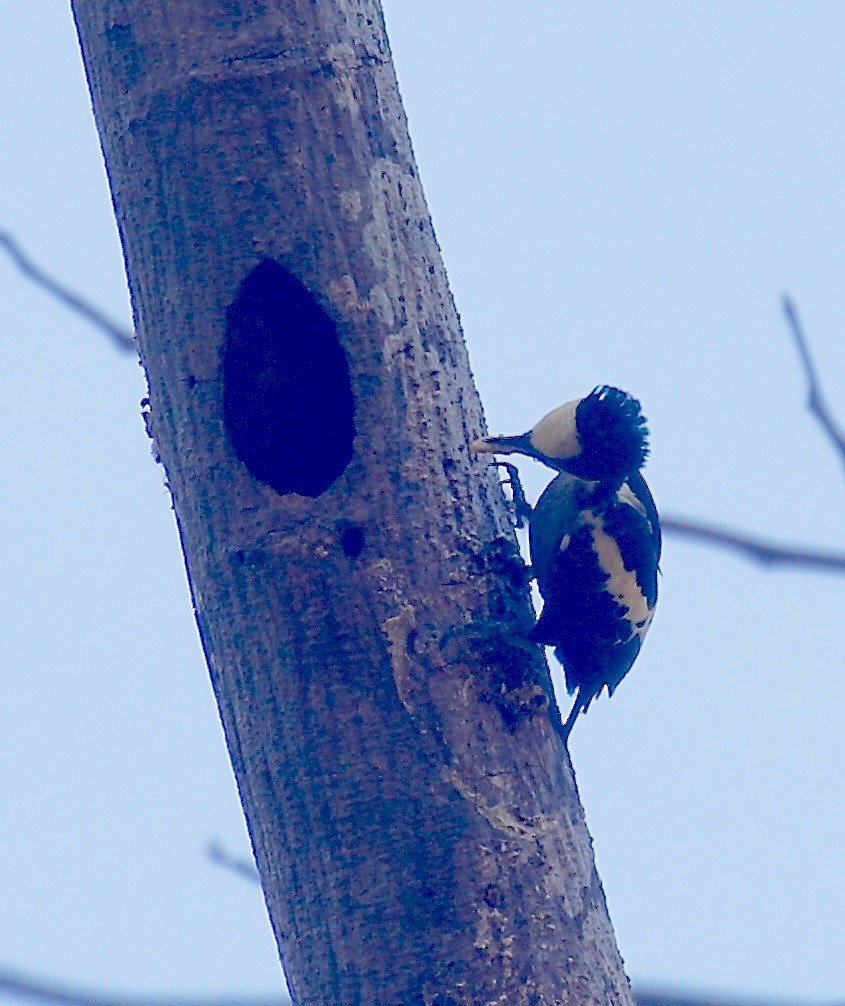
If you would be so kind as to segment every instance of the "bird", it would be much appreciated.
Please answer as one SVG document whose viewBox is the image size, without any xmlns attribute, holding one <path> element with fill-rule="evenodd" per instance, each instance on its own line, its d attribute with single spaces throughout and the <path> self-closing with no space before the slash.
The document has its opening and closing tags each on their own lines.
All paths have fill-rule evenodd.
<svg viewBox="0 0 845 1006">
<path fill-rule="evenodd" d="M 657 507 L 641 471 L 649 452 L 647 424 L 638 399 L 617 388 L 601 384 L 585 397 L 565 403 L 545 415 L 531 430 L 516 436 L 483 437 L 470 445 L 473 454 L 525 454 L 557 472 L 540 497 L 529 518 L 530 566 L 544 604 L 529 638 L 552 648 L 564 669 L 567 691 L 576 698 L 561 732 L 565 743 L 578 717 L 605 688 L 610 697 L 635 662 L 653 618 L 657 597 L 657 580 L 662 541 Z"/>
</svg>

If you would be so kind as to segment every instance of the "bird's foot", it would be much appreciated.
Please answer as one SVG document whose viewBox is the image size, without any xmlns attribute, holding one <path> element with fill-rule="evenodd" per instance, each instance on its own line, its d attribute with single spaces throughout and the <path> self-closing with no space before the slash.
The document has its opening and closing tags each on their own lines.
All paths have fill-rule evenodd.
<svg viewBox="0 0 845 1006">
<path fill-rule="evenodd" d="M 497 461 L 491 464 L 496 467 L 505 469 L 507 477 L 502 480 L 502 485 L 509 485 L 511 490 L 511 503 L 514 511 L 515 525 L 518 529 L 524 528 L 530 519 L 532 508 L 528 501 L 522 486 L 517 466 L 509 462 Z"/>
</svg>

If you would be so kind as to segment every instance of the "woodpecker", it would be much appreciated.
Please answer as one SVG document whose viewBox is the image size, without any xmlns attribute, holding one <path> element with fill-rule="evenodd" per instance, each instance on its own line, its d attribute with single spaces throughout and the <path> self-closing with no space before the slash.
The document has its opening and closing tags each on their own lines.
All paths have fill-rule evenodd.
<svg viewBox="0 0 845 1006">
<path fill-rule="evenodd" d="M 657 510 L 641 471 L 648 454 L 648 430 L 638 400 L 616 388 L 601 385 L 584 398 L 563 404 L 542 418 L 530 431 L 517 436 L 484 437 L 470 445 L 474 453 L 525 454 L 558 472 L 543 492 L 530 517 L 529 536 L 532 570 L 545 605 L 530 635 L 534 641 L 553 647 L 564 669 L 568 693 L 578 692 L 562 732 L 566 740 L 580 712 L 584 712 L 605 687 L 610 696 L 633 665 L 652 620 L 657 597 L 657 576 L 661 547 L 661 535 Z"/>
</svg>

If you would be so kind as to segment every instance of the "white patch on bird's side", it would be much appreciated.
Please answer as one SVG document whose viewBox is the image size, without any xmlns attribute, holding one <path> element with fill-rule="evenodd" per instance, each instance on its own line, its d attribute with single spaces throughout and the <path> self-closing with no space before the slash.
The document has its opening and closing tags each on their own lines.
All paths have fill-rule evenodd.
<svg viewBox="0 0 845 1006">
<path fill-rule="evenodd" d="M 582 452 L 577 433 L 575 417 L 576 409 L 581 400 L 579 399 L 564 404 L 551 411 L 538 422 L 532 430 L 529 437 L 531 445 L 542 454 L 549 458 L 563 460 L 577 457 Z"/>
<path fill-rule="evenodd" d="M 571 541 L 571 534 L 565 534 L 561 539 L 558 547 L 561 552 L 565 551 L 568 548 Z"/>
<path fill-rule="evenodd" d="M 631 506 L 642 516 L 647 519 L 646 511 L 644 506 L 630 488 L 625 482 L 617 492 L 617 498 L 620 502 Z"/>
<path fill-rule="evenodd" d="M 631 638 L 638 636 L 642 641 L 648 630 L 654 613 L 638 584 L 634 573 L 626 568 L 617 542 L 605 529 L 603 518 L 589 509 L 580 514 L 584 522 L 590 527 L 593 540 L 593 549 L 598 559 L 600 567 L 609 577 L 605 588 L 625 610 L 624 618 L 631 624 Z"/>
<path fill-rule="evenodd" d="M 654 529 L 645 507 L 641 500 L 636 496 L 627 483 L 624 483 L 621 488 L 617 491 L 617 498 L 619 502 L 626 504 L 632 507 L 646 520 L 649 530 L 653 533 Z"/>
</svg>

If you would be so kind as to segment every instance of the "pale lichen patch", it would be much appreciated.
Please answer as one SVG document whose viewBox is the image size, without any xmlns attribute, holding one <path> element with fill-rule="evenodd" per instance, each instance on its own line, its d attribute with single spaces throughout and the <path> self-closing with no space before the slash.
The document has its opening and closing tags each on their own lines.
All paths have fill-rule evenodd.
<svg viewBox="0 0 845 1006">
<path fill-rule="evenodd" d="M 326 60 L 334 73 L 332 90 L 335 102 L 341 108 L 345 109 L 352 115 L 360 114 L 360 98 L 354 73 L 352 71 L 359 67 L 360 63 L 354 49 L 348 43 L 337 43 L 326 47 Z"/>
<path fill-rule="evenodd" d="M 539 841 L 543 836 L 560 829 L 561 824 L 558 815 L 536 815 L 531 818 L 521 818 L 514 809 L 503 802 L 494 802 L 472 788 L 462 777 L 455 766 L 442 770 L 444 780 L 451 784 L 462 797 L 473 805 L 476 811 L 483 817 L 498 831 L 510 837 L 525 841 Z"/>
<path fill-rule="evenodd" d="M 331 280 L 328 286 L 328 294 L 333 304 L 345 317 L 362 310 L 364 306 L 359 296 L 354 278 L 349 274 L 344 274 L 339 277 Z"/>
<path fill-rule="evenodd" d="M 496 908 L 483 904 L 477 910 L 476 936 L 473 944 L 476 949 L 509 959 L 513 958 L 513 950 L 514 936 L 504 934 L 509 922 L 506 915 Z"/>
<path fill-rule="evenodd" d="M 397 615 L 388 618 L 380 625 L 388 640 L 392 672 L 397 694 L 402 704 L 410 713 L 415 709 L 411 696 L 413 690 L 412 671 L 412 662 L 409 655 L 409 638 L 416 628 L 415 611 L 411 605 L 404 605 Z"/>
<path fill-rule="evenodd" d="M 392 328 L 395 322 L 395 316 L 391 299 L 382 286 L 374 285 L 370 290 L 368 300 L 368 305 L 385 328 Z"/>
<path fill-rule="evenodd" d="M 385 328 L 391 329 L 395 322 L 393 306 L 389 296 L 381 286 L 374 285 L 367 296 L 360 296 L 353 277 L 348 273 L 329 282 L 328 291 L 330 299 L 339 312 L 346 317 L 372 311 Z"/>
<path fill-rule="evenodd" d="M 345 219 L 350 222 L 355 221 L 361 214 L 363 205 L 361 192 L 357 190 L 348 190 L 340 193 L 338 198 L 341 212 Z"/>
</svg>

